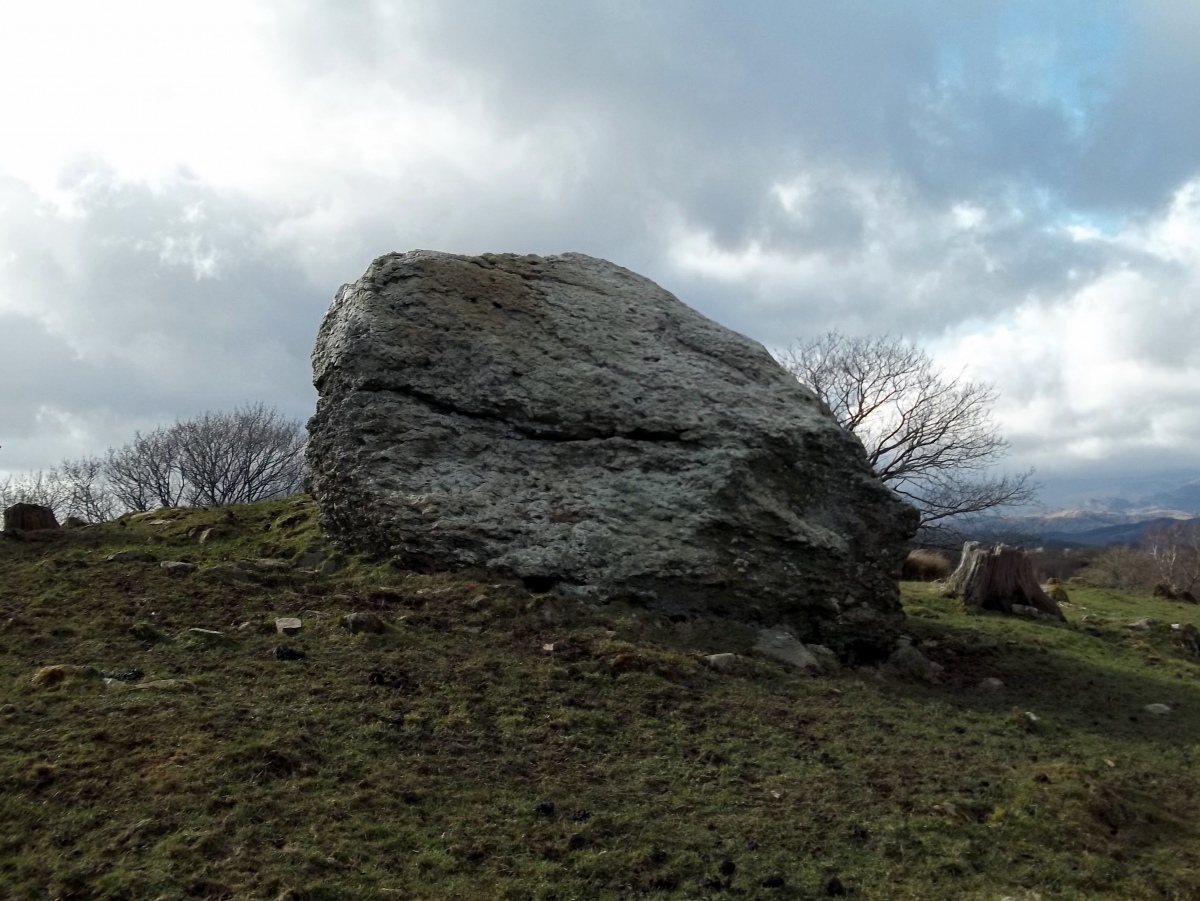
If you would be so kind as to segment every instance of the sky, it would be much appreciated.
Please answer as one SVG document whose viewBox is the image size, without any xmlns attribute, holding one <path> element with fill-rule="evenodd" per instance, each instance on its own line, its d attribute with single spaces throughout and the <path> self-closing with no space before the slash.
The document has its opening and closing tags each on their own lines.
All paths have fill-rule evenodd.
<svg viewBox="0 0 1200 901">
<path fill-rule="evenodd" d="M 1117 493 L 1128 481 L 1200 477 L 1200 109 L 1200 5 L 1191 0 L 747 0 L 179 0 L 0 2 L 0 425 L 0 474 L 38 469 L 125 443 L 137 430 L 261 400 L 303 420 L 316 406 L 308 360 L 320 319 L 341 284 L 355 280 L 378 254 L 424 247 L 452 252 L 591 253 L 651 278 L 706 315 L 777 350 L 834 328 L 851 335 L 901 335 L 924 347 L 951 376 L 996 384 L 996 421 L 1011 447 L 1005 468 L 1035 467 L 1050 500 L 1086 484 L 1088 492 Z"/>
</svg>

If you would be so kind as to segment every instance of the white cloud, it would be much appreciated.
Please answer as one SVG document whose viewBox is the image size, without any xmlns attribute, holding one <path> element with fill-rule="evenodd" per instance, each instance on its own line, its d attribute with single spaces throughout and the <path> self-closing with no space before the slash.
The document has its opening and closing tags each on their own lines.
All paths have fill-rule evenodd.
<svg viewBox="0 0 1200 901">
<path fill-rule="evenodd" d="M 1091 459 L 1142 459 L 1142 466 L 1153 467 L 1156 459 L 1175 461 L 1200 443 L 1200 315 L 1200 201 L 1200 179 L 1182 186 L 1159 216 L 1110 236 L 1070 229 L 1073 239 L 1108 245 L 1112 254 L 1108 267 L 1065 293 L 1026 302 L 1001 320 L 965 323 L 936 345 L 938 357 L 950 368 L 964 368 L 971 376 L 999 384 L 1004 394 L 999 411 L 1004 429 L 1024 459 L 1055 469 L 1065 469 Z"/>
<path fill-rule="evenodd" d="M 1195 445 L 1196 291 L 1200 284 L 1200 125 L 1185 112 L 1200 83 L 1194 46 L 1200 16 L 1166 0 L 1126 7 L 1081 4 L 1054 16 L 994 0 L 870 6 L 773 2 L 749 11 L 714 3 L 413 0 L 216 0 L 202 5 L 120 0 L 102 4 L 46 0 L 0 7 L 0 237 L 0 348 L 22 373 L 20 391 L 0 400 L 10 440 L 26 462 L 112 441 L 122 421 L 134 426 L 253 399 L 279 403 L 298 416 L 313 402 L 306 364 L 318 320 L 334 291 L 380 253 L 423 246 L 454 251 L 591 252 L 644 272 L 711 316 L 772 345 L 827 329 L 908 334 L 1002 386 L 1004 420 L 1019 453 L 1046 466 L 1127 453 L 1180 455 Z"/>
</svg>

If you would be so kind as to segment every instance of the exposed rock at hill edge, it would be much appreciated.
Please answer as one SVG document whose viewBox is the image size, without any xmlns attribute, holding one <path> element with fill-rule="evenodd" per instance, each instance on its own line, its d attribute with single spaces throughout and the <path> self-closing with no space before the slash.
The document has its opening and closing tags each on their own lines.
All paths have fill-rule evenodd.
<svg viewBox="0 0 1200 901">
<path fill-rule="evenodd" d="M 518 577 L 534 592 L 553 589 L 597 600 L 634 599 L 671 615 L 711 614 L 792 627 L 799 638 L 827 645 L 849 658 L 873 657 L 886 647 L 900 618 L 897 575 L 918 515 L 874 478 L 861 446 L 758 344 L 707 319 L 652 282 L 616 265 L 582 255 L 469 257 L 415 250 L 377 258 L 359 281 L 341 288 L 321 326 L 312 359 L 319 406 L 308 427 L 307 486 L 319 503 L 322 526 L 344 548 L 392 556 L 400 566 L 429 570 L 480 567 Z"/>
</svg>

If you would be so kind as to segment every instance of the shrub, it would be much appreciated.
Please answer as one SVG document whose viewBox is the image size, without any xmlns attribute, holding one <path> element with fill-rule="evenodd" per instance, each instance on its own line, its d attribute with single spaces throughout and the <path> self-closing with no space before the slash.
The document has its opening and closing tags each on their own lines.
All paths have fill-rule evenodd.
<svg viewBox="0 0 1200 901">
<path fill-rule="evenodd" d="M 910 552 L 902 567 L 902 579 L 906 581 L 933 581 L 947 578 L 952 570 L 951 564 L 944 554 L 938 551 L 927 549 L 916 549 Z"/>
</svg>

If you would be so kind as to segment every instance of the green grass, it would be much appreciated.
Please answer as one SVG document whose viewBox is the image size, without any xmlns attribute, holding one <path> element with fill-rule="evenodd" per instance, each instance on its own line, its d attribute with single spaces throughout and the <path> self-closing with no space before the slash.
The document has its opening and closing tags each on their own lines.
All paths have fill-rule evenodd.
<svg viewBox="0 0 1200 901">
<path fill-rule="evenodd" d="M 750 656 L 730 675 L 703 666 L 703 653 L 747 650 L 752 631 L 720 622 L 673 623 L 633 607 L 588 608 L 480 575 L 417 575 L 347 557 L 331 575 L 304 572 L 291 564 L 322 545 L 311 502 L 300 498 L 226 510 L 179 511 L 57 533 L 49 541 L 0 541 L 0 897 L 18 899 L 293 898 L 824 898 L 841 885 L 853 899 L 1180 899 L 1200 897 L 1196 757 L 1200 750 L 1200 664 L 1180 653 L 1169 623 L 1200 620 L 1197 607 L 1073 585 L 1066 625 L 969 614 L 927 585 L 904 584 L 909 634 L 946 670 L 940 685 L 909 684 L 864 669 L 813 679 Z M 86 664 L 110 673 L 139 668 L 161 687 L 131 688 L 81 676 L 47 688 L 31 681 L 41 666 Z M 170 576 L 154 563 L 106 563 L 121 548 L 201 565 L 191 576 Z M 389 625 L 384 634 L 350 634 L 339 621 L 351 611 L 374 611 Z M 273 633 L 276 616 L 300 616 L 304 630 L 287 639 Z M 280 643 L 307 653 L 293 662 L 271 656 Z M 1146 633 L 1124 626 L 1143 615 L 1162 623 Z M 1003 679 L 1003 692 L 979 691 L 984 677 Z M 1167 717 L 1145 713 L 1148 703 L 1170 704 Z M 187 631 L 193 628 L 220 630 L 216 641 Z"/>
</svg>

